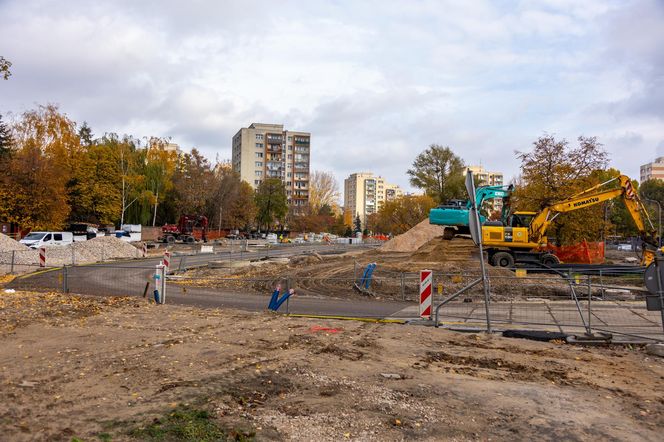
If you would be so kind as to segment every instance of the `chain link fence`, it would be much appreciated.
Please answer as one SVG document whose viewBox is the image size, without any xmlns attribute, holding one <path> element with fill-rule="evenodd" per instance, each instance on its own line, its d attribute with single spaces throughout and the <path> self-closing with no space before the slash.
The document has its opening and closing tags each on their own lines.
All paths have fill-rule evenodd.
<svg viewBox="0 0 664 442">
<path fill-rule="evenodd" d="M 251 276 L 233 274 L 234 265 L 246 257 L 243 251 L 220 253 L 217 262 L 222 271 L 198 274 L 182 273 L 195 257 L 185 255 L 173 257 L 167 285 L 167 303 L 255 310 L 265 310 L 277 285 L 281 287 L 281 296 L 293 287 L 297 293 L 283 304 L 278 311 L 294 314 L 324 315 L 410 320 L 419 318 L 419 273 L 387 271 L 377 267 L 368 275 L 369 262 L 356 262 L 353 267 L 340 270 L 333 275 L 303 275 L 277 269 L 272 275 Z M 646 293 L 642 275 L 611 272 L 587 275 L 573 271 L 545 274 L 530 272 L 500 270 L 489 278 L 491 298 L 489 312 L 493 327 L 500 329 L 521 328 L 556 331 L 567 333 L 604 332 L 622 336 L 654 340 L 664 340 L 660 311 L 647 311 L 645 299 Z M 93 295 L 132 296 L 150 296 L 154 289 L 155 266 L 146 264 L 130 264 L 66 266 L 15 279 L 9 286 L 16 289 L 57 291 Z M 440 307 L 438 320 L 441 326 L 483 329 L 487 319 L 481 282 L 453 300 Z M 461 271 L 449 273 L 434 272 L 432 286 L 435 306 L 479 277 L 477 273 Z M 282 250 L 265 250 L 270 259 L 284 254 Z"/>
</svg>

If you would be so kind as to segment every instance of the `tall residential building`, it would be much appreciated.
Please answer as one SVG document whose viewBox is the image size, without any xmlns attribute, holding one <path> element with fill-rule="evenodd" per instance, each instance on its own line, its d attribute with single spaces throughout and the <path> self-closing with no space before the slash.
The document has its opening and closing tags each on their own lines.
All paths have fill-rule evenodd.
<svg viewBox="0 0 664 442">
<path fill-rule="evenodd" d="M 239 173 L 241 178 L 256 188 L 267 178 L 279 178 L 285 184 L 289 205 L 296 206 L 307 206 L 309 197 L 310 139 L 312 134 L 305 132 L 283 130 L 283 125 L 275 124 L 252 123 L 248 128 L 241 128 L 234 136 L 232 140 L 232 165 L 235 172 Z"/>
<path fill-rule="evenodd" d="M 377 176 L 369 172 L 352 173 L 344 182 L 344 212 L 349 215 L 353 221 L 359 215 L 363 226 L 366 226 L 366 222 L 367 216 L 377 212 L 383 205 L 386 201 L 390 201 L 403 196 L 403 191 L 399 186 L 387 183 L 384 178 Z"/>
<path fill-rule="evenodd" d="M 469 166 L 464 172 L 464 177 L 469 169 L 473 174 L 473 176 L 478 178 L 478 182 L 479 186 L 500 186 L 504 185 L 503 172 L 496 172 L 486 171 L 483 166 Z M 503 202 L 502 198 L 495 198 L 490 203 L 493 209 L 500 211 L 503 206 Z"/>
<path fill-rule="evenodd" d="M 504 182 L 503 172 L 496 172 L 486 171 L 483 166 L 468 166 L 466 170 L 470 170 L 474 176 L 478 178 L 480 187 L 481 186 L 489 185 L 494 186 L 502 186 Z M 466 171 L 464 171 L 464 176 L 466 175 Z"/>
<path fill-rule="evenodd" d="M 640 166 L 640 184 L 650 179 L 657 179 L 664 180 L 664 157 L 657 157 L 653 162 Z"/>
</svg>

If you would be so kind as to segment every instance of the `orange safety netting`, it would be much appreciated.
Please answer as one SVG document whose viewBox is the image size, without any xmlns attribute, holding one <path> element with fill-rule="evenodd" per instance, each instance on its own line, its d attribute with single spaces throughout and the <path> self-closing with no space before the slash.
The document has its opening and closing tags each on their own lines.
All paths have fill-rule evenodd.
<svg viewBox="0 0 664 442">
<path fill-rule="evenodd" d="M 605 252 L 605 246 L 604 242 L 588 242 L 584 239 L 581 243 L 568 246 L 554 246 L 550 244 L 544 249 L 551 252 L 559 258 L 562 263 L 600 264 L 604 262 Z"/>
</svg>

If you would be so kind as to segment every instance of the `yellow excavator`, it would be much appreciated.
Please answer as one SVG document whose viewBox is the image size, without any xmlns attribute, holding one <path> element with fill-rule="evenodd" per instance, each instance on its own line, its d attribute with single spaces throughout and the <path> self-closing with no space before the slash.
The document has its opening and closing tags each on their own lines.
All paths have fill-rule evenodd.
<svg viewBox="0 0 664 442">
<path fill-rule="evenodd" d="M 515 263 L 541 264 L 547 266 L 561 263 L 555 254 L 541 251 L 547 244 L 546 232 L 549 226 L 559 214 L 592 206 L 614 198 L 622 198 L 639 231 L 643 246 L 642 264 L 647 265 L 652 262 L 658 249 L 658 239 L 652 223 L 638 195 L 634 190 L 629 177 L 621 175 L 561 201 L 550 205 L 538 212 L 513 212 L 503 221 L 488 221 L 482 227 L 482 240 L 488 255 L 489 263 L 495 266 L 506 267 L 513 267 Z M 619 187 L 604 189 L 607 185 L 619 181 Z"/>
</svg>

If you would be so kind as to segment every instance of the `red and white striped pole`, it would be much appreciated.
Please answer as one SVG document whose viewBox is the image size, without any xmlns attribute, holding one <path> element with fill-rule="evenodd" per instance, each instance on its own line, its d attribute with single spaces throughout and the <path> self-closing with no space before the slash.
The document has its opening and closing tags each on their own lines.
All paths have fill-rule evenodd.
<svg viewBox="0 0 664 442">
<path fill-rule="evenodd" d="M 42 247 L 43 248 L 39 248 L 39 266 L 41 267 L 45 267 L 46 265 L 46 248 Z"/>
<path fill-rule="evenodd" d="M 431 319 L 432 309 L 432 270 L 420 270 L 420 294 L 419 311 L 420 317 L 424 318 Z"/>
<path fill-rule="evenodd" d="M 171 253 L 169 250 L 165 250 L 164 252 L 163 263 L 164 267 L 165 265 L 165 272 L 168 273 L 170 269 L 170 263 Z"/>
</svg>

